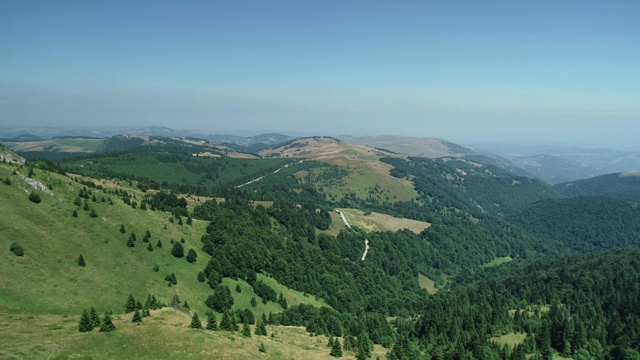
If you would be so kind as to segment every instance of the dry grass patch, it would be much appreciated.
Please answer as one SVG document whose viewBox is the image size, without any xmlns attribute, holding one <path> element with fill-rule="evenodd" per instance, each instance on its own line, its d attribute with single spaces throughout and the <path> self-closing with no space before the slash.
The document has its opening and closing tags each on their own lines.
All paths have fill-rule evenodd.
<svg viewBox="0 0 640 360">
<path fill-rule="evenodd" d="M 13 314 L 0 311 L 0 335 L 3 340 L 3 345 L 0 349 L 0 359 L 59 359 L 80 358 L 103 359 L 230 359 L 292 359 L 331 359 L 330 350 L 326 345 L 328 340 L 325 336 L 312 337 L 303 327 L 275 326 L 267 325 L 268 336 L 253 336 L 254 326 L 250 338 L 242 337 L 239 332 L 209 331 L 188 328 L 191 320 L 189 315 L 169 309 L 151 311 L 151 316 L 138 325 L 131 322 L 131 314 L 112 316 L 117 330 L 111 333 L 101 333 L 96 329 L 88 333 L 79 333 L 78 328 L 79 316 L 41 315 L 32 316 L 23 314 Z M 376 345 L 372 358 L 385 358 L 386 349 Z M 345 351 L 343 359 L 355 359 L 354 353 Z M 258 349 L 261 343 L 266 347 L 266 353 L 260 353 Z M 199 314 L 202 321 L 207 317 L 203 314 Z"/>
<path fill-rule="evenodd" d="M 493 267 L 501 265 L 512 261 L 513 259 L 509 256 L 505 256 L 507 257 L 498 257 L 494 259 L 490 262 L 482 266 L 487 267 Z"/>
<path fill-rule="evenodd" d="M 426 275 L 419 274 L 419 279 L 418 277 L 419 285 L 420 287 L 426 290 L 429 294 L 433 295 L 439 291 L 436 287 L 435 285 L 435 281 L 425 276 Z"/>
<path fill-rule="evenodd" d="M 526 333 L 511 333 L 497 337 L 494 337 L 490 339 L 492 341 L 500 345 L 507 345 L 511 347 L 515 347 L 515 346 L 520 344 L 523 343 L 527 335 Z"/>
<path fill-rule="evenodd" d="M 330 211 L 329 213 L 331 218 L 331 224 L 328 230 L 322 231 L 320 232 L 333 236 L 337 236 L 340 232 L 342 230 L 346 229 L 346 226 L 338 213 L 334 211 Z"/>
<path fill-rule="evenodd" d="M 357 226 L 369 232 L 376 231 L 389 231 L 394 232 L 405 229 L 418 234 L 432 225 L 431 224 L 415 220 L 409 219 L 399 218 L 384 214 L 375 212 L 365 215 L 364 211 L 350 208 L 343 209 L 340 209 L 344 214 L 351 226 Z"/>
<path fill-rule="evenodd" d="M 261 152 L 261 156 L 273 157 L 310 159 L 345 168 L 349 171 L 348 175 L 342 179 L 339 184 L 316 184 L 323 187 L 326 193 L 339 200 L 347 194 L 353 192 L 360 198 L 374 197 L 381 201 L 386 202 L 408 201 L 417 198 L 418 194 L 410 180 L 396 178 L 390 175 L 390 171 L 393 167 L 380 161 L 381 157 L 400 157 L 402 156 L 385 151 L 361 145 L 355 145 L 342 142 L 326 137 L 300 139 L 286 146 Z M 298 174 L 298 180 L 303 179 L 305 174 Z"/>
</svg>

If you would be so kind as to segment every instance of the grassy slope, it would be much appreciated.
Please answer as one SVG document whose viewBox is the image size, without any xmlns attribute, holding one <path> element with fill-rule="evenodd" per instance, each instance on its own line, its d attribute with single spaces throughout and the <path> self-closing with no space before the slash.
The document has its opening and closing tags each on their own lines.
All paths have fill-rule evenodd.
<svg viewBox="0 0 640 360">
<path fill-rule="evenodd" d="M 282 158 L 294 158 L 315 160 L 339 167 L 347 170 L 347 175 L 337 178 L 333 170 L 329 168 L 315 168 L 311 172 L 303 171 L 296 173 L 297 180 L 302 182 L 312 180 L 317 189 L 322 188 L 333 200 L 340 201 L 346 194 L 353 193 L 360 199 L 374 198 L 382 202 L 410 201 L 418 196 L 411 182 L 405 179 L 400 179 L 390 175 L 391 166 L 378 160 L 383 156 L 393 156 L 393 154 L 364 146 L 343 143 L 331 138 L 318 137 L 301 139 L 294 141 L 290 144 L 274 149 L 262 151 L 260 155 L 269 157 L 274 156 Z"/>
<path fill-rule="evenodd" d="M 27 142 L 6 142 L 5 144 L 14 151 L 51 151 L 74 152 L 96 152 L 104 145 L 104 139 L 78 138 L 55 138 L 47 140 Z"/>
<path fill-rule="evenodd" d="M 267 326 L 268 336 L 253 336 L 253 325 L 251 338 L 244 338 L 237 333 L 189 329 L 191 319 L 189 315 L 169 309 L 155 311 L 139 325 L 133 324 L 130 315 L 114 316 L 113 321 L 117 331 L 110 333 L 101 333 L 94 329 L 91 333 L 79 333 L 77 329 L 80 316 L 42 315 L 31 316 L 10 314 L 0 312 L 0 336 L 3 340 L 3 345 L 0 349 L 0 359 L 126 359 L 244 359 L 259 358 L 267 360 L 272 359 L 331 359 L 330 350 L 326 345 L 328 340 L 325 336 L 312 337 L 301 327 Z M 372 358 L 385 358 L 386 350 L 376 345 Z M 355 359 L 354 353 L 344 351 L 343 359 Z M 258 351 L 261 342 L 265 345 L 267 352 L 263 354 Z M 200 316 L 203 326 L 206 324 L 205 318 Z"/>
<path fill-rule="evenodd" d="M 364 211 L 350 208 L 340 208 L 351 225 L 359 227 L 369 232 L 376 231 L 388 231 L 395 232 L 404 229 L 411 231 L 418 234 L 432 225 L 426 222 L 409 219 L 400 218 L 376 212 L 373 212 L 368 215 L 365 215 Z"/>
<path fill-rule="evenodd" d="M 183 159 L 179 158 L 175 162 L 163 161 L 155 151 L 150 153 L 126 153 L 90 159 L 75 160 L 64 164 L 74 170 L 95 176 L 100 174 L 102 168 L 108 169 L 117 174 L 124 174 L 149 178 L 161 183 L 197 185 L 203 178 L 207 185 L 219 185 L 234 181 L 238 178 L 247 177 L 254 178 L 259 176 L 268 169 L 284 165 L 291 161 L 283 159 L 253 159 L 201 157 L 196 156 L 191 159 L 195 162 L 204 165 L 218 168 L 219 174 L 215 180 L 204 179 L 204 174 L 193 173 L 185 167 Z"/>
<path fill-rule="evenodd" d="M 424 289 L 430 294 L 436 294 L 439 290 L 436 286 L 435 281 L 422 274 L 419 274 L 419 278 L 418 279 L 420 287 Z"/>
<path fill-rule="evenodd" d="M 96 197 L 112 198 L 114 204 L 88 201 L 100 217 L 90 218 L 87 212 L 75 206 L 73 202 L 82 186 L 65 176 L 36 170 L 36 179 L 53 186 L 54 197 L 42 194 L 42 203 L 36 204 L 29 201 L 26 193 L 17 185 L 28 186 L 10 172 L 18 167 L 0 164 L 0 178 L 11 178 L 12 185 L 0 184 L 0 274 L 0 310 L 35 314 L 78 314 L 83 309 L 94 305 L 99 312 L 110 310 L 121 313 L 129 293 L 143 301 L 149 292 L 168 303 L 175 292 L 201 314 L 205 313 L 204 299 L 211 293 L 209 286 L 196 280 L 196 273 L 203 269 L 209 257 L 201 251 L 200 237 L 205 233 L 206 222 L 194 220 L 193 226 L 182 226 L 169 222 L 169 213 L 133 209 L 114 196 L 94 189 Z M 276 291 L 283 292 L 290 305 L 302 302 L 319 306 L 323 303 L 282 286 L 274 280 L 264 277 Z M 199 261 L 194 265 L 172 256 L 170 240 L 185 239 L 185 252 L 192 248 L 196 250 Z M 235 308 L 248 308 L 250 298 L 254 295 L 247 284 L 240 280 L 243 291 L 239 294 L 235 292 L 236 280 L 224 279 L 225 284 L 229 285 L 236 300 Z M 282 311 L 281 307 L 273 302 L 264 306 L 258 297 L 258 307 L 253 310 L 257 314 Z M 151 230 L 153 246 L 160 238 L 164 247 L 148 251 L 142 239 L 146 230 Z M 8 250 L 14 240 L 25 248 L 25 257 L 17 257 Z M 177 286 L 168 287 L 164 277 L 171 272 L 175 272 L 178 282 Z M 131 231 L 136 233 L 138 239 L 135 248 L 126 247 L 126 241 Z M 76 260 L 81 253 L 88 264 L 85 268 L 79 267 Z M 119 233 L 121 223 L 125 225 L 128 234 Z M 161 270 L 157 273 L 152 270 L 156 263 Z M 71 217 L 74 210 L 80 214 L 78 218 Z"/>
</svg>

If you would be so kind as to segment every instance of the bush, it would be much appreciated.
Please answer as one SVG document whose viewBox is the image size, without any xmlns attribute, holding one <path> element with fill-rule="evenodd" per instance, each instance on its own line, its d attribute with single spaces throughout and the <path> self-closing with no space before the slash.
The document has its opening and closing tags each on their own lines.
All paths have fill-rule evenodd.
<svg viewBox="0 0 640 360">
<path fill-rule="evenodd" d="M 17 256 L 24 256 L 24 250 L 22 246 L 14 242 L 10 246 L 10 251 L 11 251 Z"/>
<path fill-rule="evenodd" d="M 180 258 L 184 257 L 184 249 L 181 243 L 177 242 L 175 242 L 173 247 L 172 249 L 172 253 L 176 258 Z"/>
<path fill-rule="evenodd" d="M 31 192 L 29 196 L 29 200 L 36 204 L 41 202 L 41 198 L 40 197 L 37 193 L 33 192 Z"/>
</svg>

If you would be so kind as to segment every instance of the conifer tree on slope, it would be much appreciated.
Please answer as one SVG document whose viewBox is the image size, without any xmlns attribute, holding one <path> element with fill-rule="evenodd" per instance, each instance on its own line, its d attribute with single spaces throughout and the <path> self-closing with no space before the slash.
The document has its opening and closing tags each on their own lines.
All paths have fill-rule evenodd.
<svg viewBox="0 0 640 360">
<path fill-rule="evenodd" d="M 115 330 L 115 327 L 108 313 L 106 314 L 105 314 L 100 327 L 100 332 L 110 332 Z"/>
<path fill-rule="evenodd" d="M 89 315 L 85 309 L 82 314 L 79 324 L 79 331 L 82 332 L 90 332 L 93 328 L 93 324 Z"/>
<path fill-rule="evenodd" d="M 92 326 L 95 328 L 96 328 L 100 327 L 101 323 L 100 319 L 97 312 L 94 307 L 91 307 L 90 312 L 90 317 L 92 322 Z"/>
<path fill-rule="evenodd" d="M 218 330 L 217 321 L 213 312 L 209 312 L 207 319 L 207 324 L 206 329 L 209 330 Z"/>
<path fill-rule="evenodd" d="M 201 323 L 196 312 L 194 312 L 190 326 L 191 328 L 200 329 L 201 329 Z"/>
<path fill-rule="evenodd" d="M 331 350 L 330 355 L 336 357 L 342 357 L 342 348 L 340 344 L 339 339 L 335 339 L 332 346 Z"/>
</svg>

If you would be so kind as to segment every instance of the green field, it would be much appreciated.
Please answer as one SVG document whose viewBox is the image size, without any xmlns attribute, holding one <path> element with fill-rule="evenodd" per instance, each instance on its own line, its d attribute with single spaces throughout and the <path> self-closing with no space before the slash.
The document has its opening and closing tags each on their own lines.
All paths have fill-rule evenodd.
<svg viewBox="0 0 640 360">
<path fill-rule="evenodd" d="M 3 164 L 0 168 L 0 179 L 10 178 L 11 186 L 0 182 L 0 274 L 0 310 L 13 313 L 40 314 L 77 315 L 85 308 L 93 306 L 100 312 L 110 310 L 116 313 L 124 312 L 124 305 L 129 294 L 144 301 L 148 294 L 153 294 L 161 301 L 168 303 L 175 293 L 192 308 L 202 314 L 206 311 L 204 300 L 212 291 L 208 285 L 197 281 L 197 273 L 205 267 L 210 256 L 201 251 L 200 237 L 205 233 L 206 222 L 194 220 L 192 226 L 177 224 L 167 212 L 133 209 L 112 193 L 93 189 L 98 202 L 88 201 L 98 216 L 90 217 L 88 212 L 72 203 L 84 186 L 63 175 L 37 170 L 34 178 L 52 187 L 53 196 L 40 192 L 42 202 L 36 204 L 28 200 L 28 194 L 22 189 L 33 190 L 14 171 L 26 174 L 27 169 Z M 249 301 L 254 295 L 249 285 L 241 280 L 224 279 L 222 284 L 229 285 L 236 300 L 234 308 L 250 308 Z M 302 303 L 323 306 L 322 302 L 280 285 L 273 279 L 257 275 L 278 292 L 282 292 L 290 305 Z M 179 241 L 185 239 L 184 250 L 194 249 L 199 257 L 195 265 L 171 255 L 171 240 Z M 257 314 L 282 311 L 280 305 L 274 303 L 262 304 L 258 297 L 259 306 L 252 310 Z M 8 249 L 14 241 L 24 248 L 24 257 L 16 256 Z M 170 288 L 163 277 L 173 272 L 177 276 L 178 284 Z M 126 242 L 132 230 L 138 237 L 134 248 L 127 247 Z M 142 239 L 149 229 L 153 251 L 149 251 Z M 80 267 L 76 262 L 81 253 L 86 262 L 86 267 Z M 238 282 L 243 290 L 240 294 L 233 290 Z M 126 235 L 120 232 L 120 225 L 125 225 Z M 162 242 L 163 248 L 156 248 L 158 240 Z M 71 216 L 75 209 L 79 217 Z M 156 264 L 160 271 L 153 271 Z"/>
<path fill-rule="evenodd" d="M 26 152 L 39 151 L 60 152 L 81 153 L 92 153 L 101 150 L 104 144 L 104 139 L 87 138 L 62 137 L 47 140 L 23 142 L 5 142 L 5 145 L 15 151 L 22 151 Z"/>
<path fill-rule="evenodd" d="M 109 333 L 101 333 L 96 329 L 88 333 L 78 333 L 79 316 L 47 315 L 18 315 L 0 311 L 0 335 L 3 345 L 0 349 L 0 358 L 5 359 L 212 359 L 247 359 L 258 358 L 267 360 L 286 359 L 331 359 L 330 350 L 327 346 L 328 338 L 321 336 L 310 336 L 304 328 L 267 325 L 268 336 L 257 336 L 253 334 L 255 327 L 251 326 L 252 334 L 250 338 L 245 338 L 238 332 L 198 330 L 189 328 L 191 317 L 187 314 L 169 309 L 151 311 L 151 317 L 145 318 L 141 324 L 137 325 L 131 322 L 131 314 L 114 316 L 113 321 L 117 331 Z M 376 345 L 373 352 L 373 358 L 385 359 L 386 349 Z M 356 354 L 344 350 L 344 359 L 354 359 Z M 267 351 L 263 354 L 258 350 L 262 343 Z M 201 316 L 203 328 L 206 324 L 205 318 Z"/>
<path fill-rule="evenodd" d="M 292 161 L 285 159 L 247 159 L 223 157 L 208 157 L 194 156 L 190 154 L 154 152 L 133 152 L 113 155 L 106 155 L 89 159 L 75 160 L 64 163 L 64 166 L 72 172 L 95 177 L 130 177 L 151 179 L 158 184 L 196 186 L 201 185 L 208 186 L 235 185 L 258 177 L 275 170 Z"/>
</svg>

